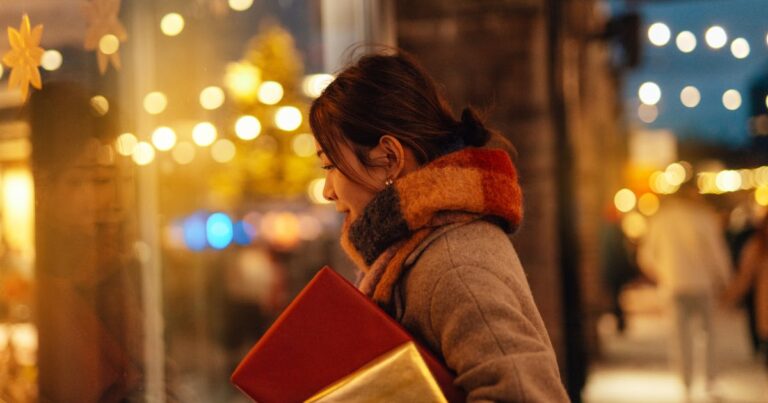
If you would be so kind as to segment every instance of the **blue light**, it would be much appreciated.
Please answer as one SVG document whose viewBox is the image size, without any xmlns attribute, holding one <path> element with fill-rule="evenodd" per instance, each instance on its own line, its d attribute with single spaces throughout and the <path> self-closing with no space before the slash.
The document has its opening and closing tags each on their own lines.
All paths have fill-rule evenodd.
<svg viewBox="0 0 768 403">
<path fill-rule="evenodd" d="M 224 249 L 233 241 L 233 225 L 231 219 L 223 213 L 214 213 L 208 217 L 206 225 L 208 242 L 214 249 Z"/>
<path fill-rule="evenodd" d="M 206 236 L 206 218 L 204 213 L 197 213 L 187 218 L 183 224 L 184 242 L 189 249 L 195 251 L 199 251 L 205 249 L 207 245 Z"/>
<path fill-rule="evenodd" d="M 251 225 L 242 220 L 235 223 L 234 228 L 234 242 L 239 245 L 246 246 L 251 244 L 253 236 L 254 231 Z"/>
</svg>

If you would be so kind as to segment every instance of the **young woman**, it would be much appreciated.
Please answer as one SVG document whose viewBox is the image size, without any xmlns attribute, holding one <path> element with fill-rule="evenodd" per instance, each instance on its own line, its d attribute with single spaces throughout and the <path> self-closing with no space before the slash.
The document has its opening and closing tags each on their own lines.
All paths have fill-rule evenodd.
<svg viewBox="0 0 768 403">
<path fill-rule="evenodd" d="M 464 109 L 458 121 L 430 77 L 407 55 L 367 55 L 342 71 L 310 108 L 310 122 L 318 147 L 318 154 L 327 173 L 324 197 L 335 202 L 337 210 L 345 214 L 341 246 L 360 268 L 359 289 L 388 312 L 456 372 L 456 383 L 467 392 L 468 401 L 512 401 L 559 402 L 568 400 L 560 380 L 555 355 L 515 251 L 507 235 L 516 230 L 522 217 L 522 197 L 515 168 L 505 150 L 482 148 L 494 136 L 470 108 Z"/>
</svg>

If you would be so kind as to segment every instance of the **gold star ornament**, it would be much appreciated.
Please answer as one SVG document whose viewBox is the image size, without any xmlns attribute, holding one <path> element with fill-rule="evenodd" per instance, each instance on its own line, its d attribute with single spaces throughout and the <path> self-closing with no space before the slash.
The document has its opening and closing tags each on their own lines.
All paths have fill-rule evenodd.
<svg viewBox="0 0 768 403">
<path fill-rule="evenodd" d="M 119 69 L 121 65 L 119 50 L 120 44 L 125 42 L 128 36 L 121 22 L 119 21 L 118 16 L 120 9 L 120 0 L 90 0 L 83 7 L 83 11 L 88 22 L 88 29 L 85 38 L 84 46 L 86 50 L 96 50 L 99 70 L 102 75 L 105 73 L 109 63 L 111 62 L 115 69 Z"/>
<path fill-rule="evenodd" d="M 42 82 L 39 70 L 38 71 L 44 51 L 39 45 L 43 30 L 43 25 L 37 25 L 32 29 L 28 15 L 24 14 L 21 23 L 19 31 L 8 26 L 8 36 L 11 48 L 1 59 L 4 64 L 12 69 L 9 79 L 9 88 L 17 88 L 21 91 L 22 100 L 26 101 L 29 91 L 29 84 L 38 89 L 42 89 Z"/>
</svg>

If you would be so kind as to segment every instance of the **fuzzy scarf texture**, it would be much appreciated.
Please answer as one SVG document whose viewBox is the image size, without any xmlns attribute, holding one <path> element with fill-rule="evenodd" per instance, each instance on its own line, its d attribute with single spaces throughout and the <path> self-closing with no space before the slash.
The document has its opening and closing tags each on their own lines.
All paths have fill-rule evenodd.
<svg viewBox="0 0 768 403">
<path fill-rule="evenodd" d="M 404 262 L 423 240 L 439 227 L 455 223 L 467 222 L 480 218 L 489 218 L 509 233 L 514 232 L 519 225 L 523 215 L 522 194 L 516 170 L 508 155 L 502 150 L 494 149 L 467 148 L 443 156 L 396 180 L 394 184 L 377 193 L 358 218 L 352 222 L 345 221 L 341 241 L 342 247 L 361 270 L 358 288 L 380 306 L 388 310 L 392 301 L 393 290 L 404 271 Z"/>
</svg>

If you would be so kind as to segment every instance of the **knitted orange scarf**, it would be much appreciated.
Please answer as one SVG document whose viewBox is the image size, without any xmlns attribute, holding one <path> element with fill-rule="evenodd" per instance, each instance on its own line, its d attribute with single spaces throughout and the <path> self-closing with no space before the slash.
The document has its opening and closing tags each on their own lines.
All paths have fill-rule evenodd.
<svg viewBox="0 0 768 403">
<path fill-rule="evenodd" d="M 341 241 L 342 247 L 363 272 L 358 288 L 382 307 L 388 307 L 392 300 L 393 289 L 406 269 L 403 264 L 407 258 L 429 234 L 443 225 L 474 220 L 480 217 L 491 217 L 509 233 L 514 232 L 519 225 L 522 217 L 522 194 L 517 178 L 517 172 L 508 155 L 502 150 L 492 149 L 466 148 L 443 156 L 404 176 L 377 194 L 365 208 L 363 214 L 351 223 L 345 221 Z"/>
</svg>

